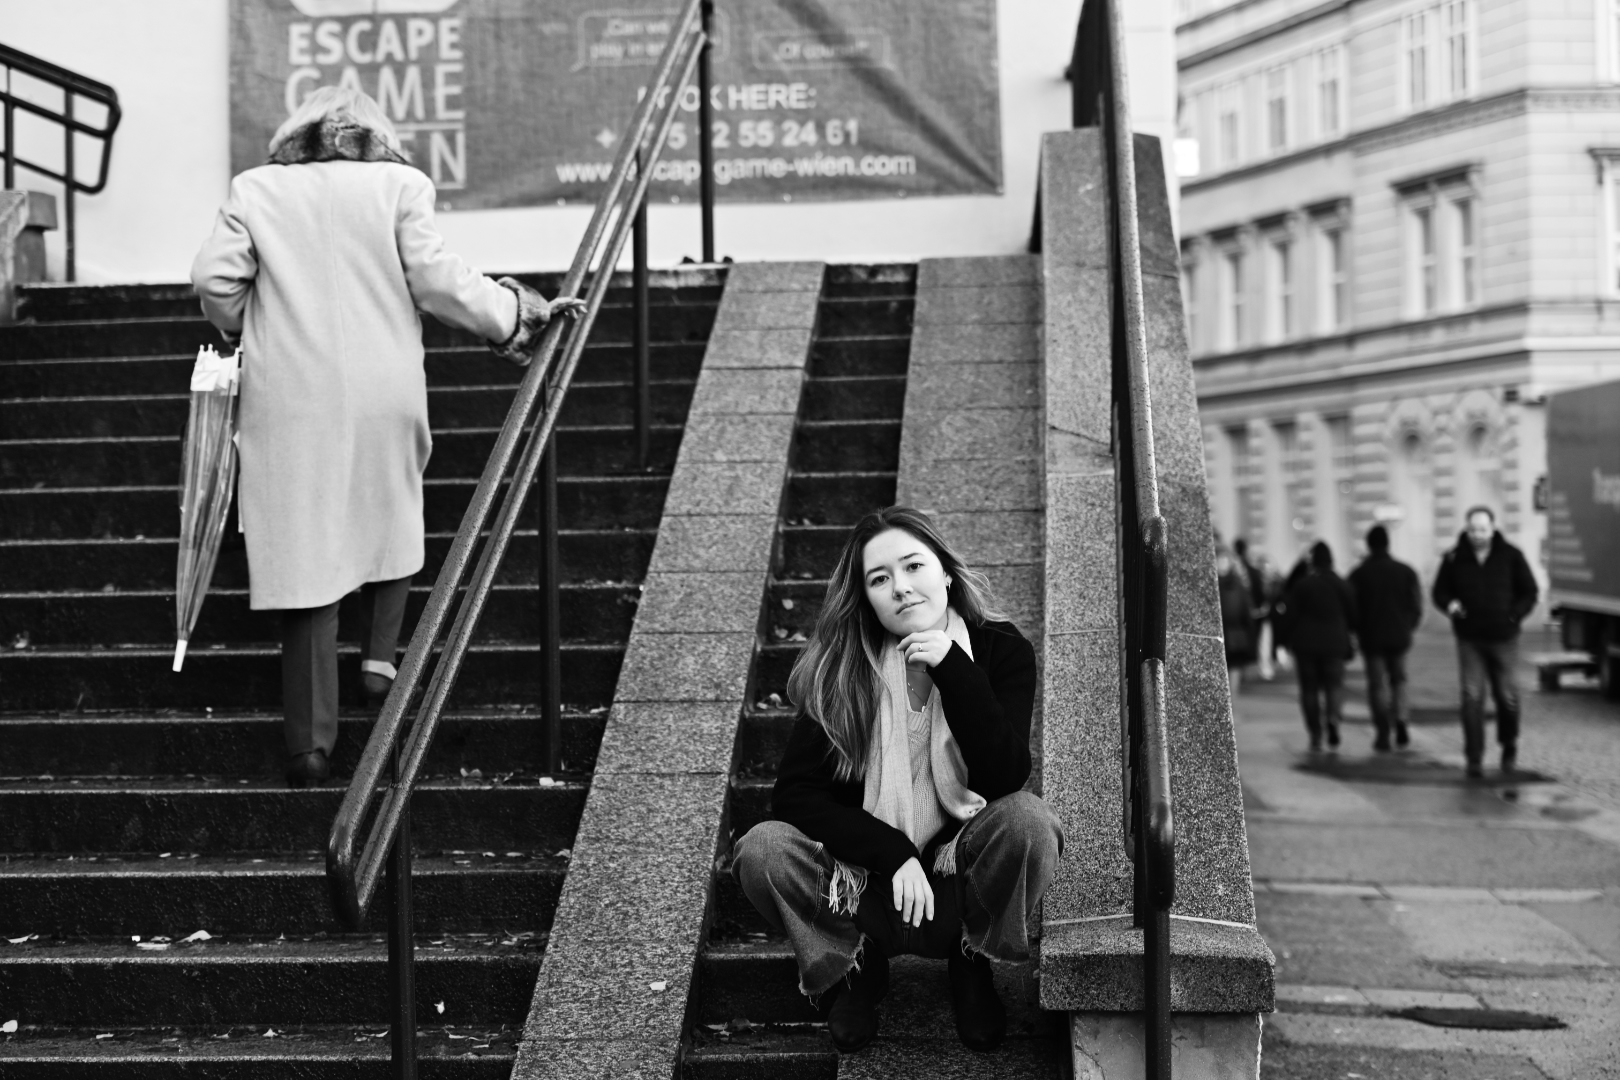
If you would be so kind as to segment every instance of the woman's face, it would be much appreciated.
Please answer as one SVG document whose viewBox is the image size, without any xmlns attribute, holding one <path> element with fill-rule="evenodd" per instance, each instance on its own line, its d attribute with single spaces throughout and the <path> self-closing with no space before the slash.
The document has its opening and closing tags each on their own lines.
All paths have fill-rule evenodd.
<svg viewBox="0 0 1620 1080">
<path fill-rule="evenodd" d="M 891 633 L 902 638 L 917 631 L 943 629 L 946 623 L 950 580 L 937 557 L 926 543 L 904 530 L 893 528 L 877 535 L 866 544 L 862 556 L 866 595 L 882 626 Z"/>
</svg>

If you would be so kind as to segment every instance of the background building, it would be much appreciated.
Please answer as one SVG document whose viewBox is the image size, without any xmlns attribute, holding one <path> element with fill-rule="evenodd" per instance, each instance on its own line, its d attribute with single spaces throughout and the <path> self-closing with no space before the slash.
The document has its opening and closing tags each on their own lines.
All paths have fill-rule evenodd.
<svg viewBox="0 0 1620 1080">
<path fill-rule="evenodd" d="M 1181 138 L 1196 141 L 1196 163 L 1183 154 L 1182 243 L 1184 285 L 1217 526 L 1286 563 L 1318 537 L 1332 544 L 1339 567 L 1354 561 L 1361 535 L 1377 521 L 1390 527 L 1394 551 L 1428 577 L 1473 504 L 1489 505 L 1544 579 L 1545 516 L 1534 508 L 1535 483 L 1545 470 L 1542 398 L 1550 391 L 1620 373 L 1620 4 L 1613 0 L 1339 0 L 1259 0 L 1226 5 L 1183 3 L 1177 31 Z"/>
</svg>

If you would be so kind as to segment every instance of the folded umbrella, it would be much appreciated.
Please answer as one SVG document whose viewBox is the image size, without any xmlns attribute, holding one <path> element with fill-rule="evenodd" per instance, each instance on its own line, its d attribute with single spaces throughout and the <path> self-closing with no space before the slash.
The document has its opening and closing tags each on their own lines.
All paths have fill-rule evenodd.
<svg viewBox="0 0 1620 1080">
<path fill-rule="evenodd" d="M 199 349 L 191 380 L 191 400 L 183 452 L 180 494 L 181 517 L 176 580 L 176 644 L 173 671 L 181 671 L 187 647 L 214 571 L 235 486 L 237 465 L 236 414 L 241 352 L 221 358 L 210 345 Z"/>
</svg>

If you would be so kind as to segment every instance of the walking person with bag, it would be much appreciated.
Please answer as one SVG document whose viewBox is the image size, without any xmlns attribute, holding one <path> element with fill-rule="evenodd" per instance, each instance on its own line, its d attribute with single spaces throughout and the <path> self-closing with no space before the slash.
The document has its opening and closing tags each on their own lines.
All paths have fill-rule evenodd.
<svg viewBox="0 0 1620 1080">
<path fill-rule="evenodd" d="M 1468 777 L 1483 777 L 1485 694 L 1488 685 L 1495 704 L 1502 773 L 1510 774 L 1515 770 L 1520 723 L 1520 695 L 1517 677 L 1518 637 L 1521 622 L 1534 608 L 1540 592 L 1524 554 L 1497 531 L 1493 512 L 1485 506 L 1475 506 L 1465 515 L 1466 527 L 1456 546 L 1445 554 L 1430 593 L 1435 606 L 1450 618 L 1456 640 L 1461 688 L 1461 718 Z"/>
<path fill-rule="evenodd" d="M 1358 614 L 1357 634 L 1366 667 L 1370 708 L 1375 728 L 1374 751 L 1390 751 L 1392 732 L 1395 746 L 1405 748 L 1409 743 L 1406 656 L 1411 647 L 1414 630 L 1421 624 L 1423 607 L 1422 587 L 1416 571 L 1389 555 L 1389 535 L 1382 525 L 1374 525 L 1365 536 L 1369 554 L 1349 576 Z"/>
<path fill-rule="evenodd" d="M 405 160 L 393 125 L 374 100 L 357 90 L 325 86 L 312 92 L 270 140 L 266 165 L 239 173 L 191 272 L 205 316 L 247 355 L 240 388 L 238 509 L 247 547 L 251 608 L 281 612 L 283 696 L 289 783 L 296 788 L 325 780 L 338 731 L 337 613 L 342 596 L 361 590 L 362 688 L 374 702 L 386 696 L 394 677 L 398 638 L 411 578 L 424 563 L 423 476 L 431 450 L 420 311 L 484 338 L 497 355 L 525 366 L 552 314 L 576 312 L 578 300 L 548 301 L 514 279 L 489 280 L 446 250 L 434 223 L 435 186 Z"/>
<path fill-rule="evenodd" d="M 1302 711 L 1312 752 L 1322 749 L 1324 734 L 1328 748 L 1339 747 L 1346 662 L 1354 655 L 1351 634 L 1357 624 L 1356 602 L 1348 584 L 1334 572 L 1331 548 L 1319 540 L 1310 548 L 1308 567 L 1294 581 L 1287 595 L 1287 641 L 1295 659 Z"/>
<path fill-rule="evenodd" d="M 1023 788 L 1031 769 L 1029 738 L 1036 683 L 1035 650 L 1016 628 L 992 610 L 986 577 L 964 565 L 925 513 L 892 506 L 864 517 L 851 529 L 829 584 L 813 636 L 793 668 L 788 687 L 797 713 L 772 796 L 772 819 L 754 827 L 736 843 L 733 872 L 755 909 L 790 940 L 797 958 L 799 990 L 825 1007 L 830 1035 L 840 1052 L 857 1052 L 876 1036 L 878 1004 L 889 989 L 889 958 L 902 953 L 947 960 L 951 1005 L 960 1039 L 972 1050 L 990 1051 L 1006 1036 L 1006 1013 L 993 982 L 990 958 L 1018 962 L 1030 958 L 1030 922 L 1055 873 L 1064 840 L 1060 823 L 1048 804 Z"/>
</svg>

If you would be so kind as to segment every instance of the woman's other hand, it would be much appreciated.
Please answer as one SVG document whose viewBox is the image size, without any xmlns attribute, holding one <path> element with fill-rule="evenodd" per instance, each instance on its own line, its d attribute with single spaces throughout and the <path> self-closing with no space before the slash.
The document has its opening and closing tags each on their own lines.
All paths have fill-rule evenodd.
<svg viewBox="0 0 1620 1080">
<path fill-rule="evenodd" d="M 943 630 L 928 630 L 909 634 L 900 641 L 898 647 L 905 661 L 909 664 L 920 662 L 931 668 L 941 663 L 950 650 L 952 641 Z"/>
<path fill-rule="evenodd" d="M 554 317 L 561 315 L 572 318 L 579 316 L 583 311 L 586 305 L 584 300 L 577 298 L 564 298 L 560 297 L 551 301 L 547 305 L 547 321 Z"/>
<path fill-rule="evenodd" d="M 892 879 L 894 905 L 896 910 L 901 912 L 903 921 L 919 928 L 924 919 L 932 920 L 934 916 L 934 895 L 918 859 L 914 857 L 903 864 Z"/>
</svg>

